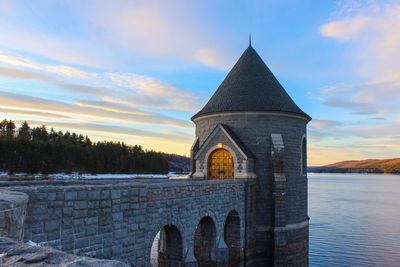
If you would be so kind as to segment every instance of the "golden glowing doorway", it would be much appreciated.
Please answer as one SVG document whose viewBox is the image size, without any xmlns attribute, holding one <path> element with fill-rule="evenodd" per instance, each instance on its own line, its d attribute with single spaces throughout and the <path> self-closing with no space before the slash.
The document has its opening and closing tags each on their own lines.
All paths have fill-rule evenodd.
<svg viewBox="0 0 400 267">
<path fill-rule="evenodd" d="M 212 152 L 213 153 L 209 156 L 208 163 L 208 179 L 233 179 L 234 177 L 233 166 L 233 158 L 229 151 L 225 150 L 227 149 L 220 148 Z"/>
</svg>

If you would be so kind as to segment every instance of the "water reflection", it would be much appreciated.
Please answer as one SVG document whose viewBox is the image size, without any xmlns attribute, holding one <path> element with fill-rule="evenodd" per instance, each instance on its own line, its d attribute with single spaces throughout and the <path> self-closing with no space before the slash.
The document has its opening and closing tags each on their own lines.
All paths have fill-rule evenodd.
<svg viewBox="0 0 400 267">
<path fill-rule="evenodd" d="M 310 226 L 310 266 L 400 266 L 400 176 L 392 175 L 366 174 L 309 174 L 309 204 Z"/>
</svg>

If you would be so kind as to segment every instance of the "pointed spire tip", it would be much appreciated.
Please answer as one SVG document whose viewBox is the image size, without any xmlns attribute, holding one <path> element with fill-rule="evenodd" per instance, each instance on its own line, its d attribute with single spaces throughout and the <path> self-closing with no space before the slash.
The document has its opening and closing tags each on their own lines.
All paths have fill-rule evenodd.
<svg viewBox="0 0 400 267">
<path fill-rule="evenodd" d="M 251 44 L 251 32 L 249 35 L 249 47 L 253 46 Z"/>
</svg>

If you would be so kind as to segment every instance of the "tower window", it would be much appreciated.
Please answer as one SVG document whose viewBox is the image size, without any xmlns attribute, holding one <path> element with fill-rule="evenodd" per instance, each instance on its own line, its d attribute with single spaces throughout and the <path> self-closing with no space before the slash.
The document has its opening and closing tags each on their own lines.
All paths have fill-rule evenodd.
<svg viewBox="0 0 400 267">
<path fill-rule="evenodd" d="M 306 175 L 307 173 L 307 142 L 305 137 L 303 137 L 301 147 L 301 173 L 302 175 Z"/>
</svg>

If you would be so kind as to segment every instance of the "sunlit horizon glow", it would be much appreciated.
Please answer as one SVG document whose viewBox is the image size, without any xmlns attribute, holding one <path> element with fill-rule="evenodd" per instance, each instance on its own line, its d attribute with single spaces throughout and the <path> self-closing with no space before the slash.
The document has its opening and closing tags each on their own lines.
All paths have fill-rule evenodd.
<svg viewBox="0 0 400 267">
<path fill-rule="evenodd" d="M 20 123 L 26 119 L 31 126 L 45 125 L 60 130 L 81 133 L 96 141 L 104 140 L 121 141 L 131 145 L 141 145 L 147 149 L 188 156 L 194 136 L 194 124 L 189 120 L 209 99 L 248 44 L 248 33 L 252 34 L 252 44 L 299 107 L 313 118 L 308 127 L 308 164 L 314 166 L 352 159 L 379 159 L 400 157 L 400 111 L 398 107 L 400 90 L 400 0 L 334 1 L 238 1 L 233 5 L 231 1 L 105 1 L 101 0 L 77 1 L 49 1 L 5 0 L 0 3 L 0 119 L 7 118 Z"/>
</svg>

